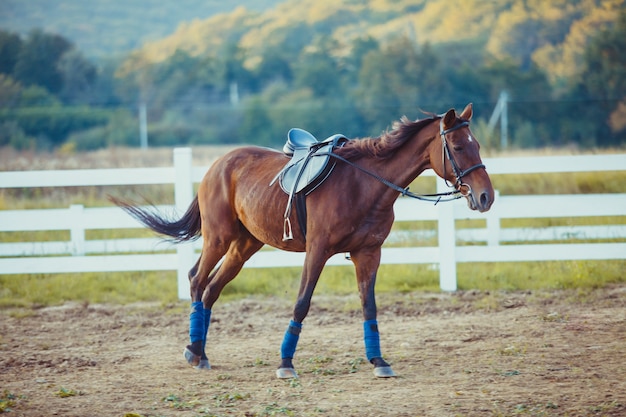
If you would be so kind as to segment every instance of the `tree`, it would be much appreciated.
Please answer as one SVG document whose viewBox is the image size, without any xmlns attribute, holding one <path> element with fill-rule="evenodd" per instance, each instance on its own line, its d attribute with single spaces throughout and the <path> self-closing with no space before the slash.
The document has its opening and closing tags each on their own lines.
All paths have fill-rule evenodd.
<svg viewBox="0 0 626 417">
<path fill-rule="evenodd" d="M 94 99 L 92 95 L 97 76 L 97 69 L 92 63 L 86 60 L 78 50 L 72 49 L 61 56 L 57 62 L 57 69 L 62 78 L 62 88 L 60 95 L 66 103 L 73 104 L 77 104 L 90 103 Z"/>
<path fill-rule="evenodd" d="M 0 30 L 0 73 L 8 75 L 12 75 L 18 59 L 18 55 L 22 46 L 22 40 L 17 34 Z"/>
<path fill-rule="evenodd" d="M 19 103 L 20 97 L 22 90 L 22 86 L 17 82 L 10 77 L 4 74 L 0 74 L 0 108 L 8 108 L 15 107 Z"/>
<path fill-rule="evenodd" d="M 290 83 L 293 79 L 293 73 L 289 57 L 279 48 L 269 48 L 261 55 L 261 61 L 255 70 L 254 73 L 260 88 L 264 87 L 273 82 L 281 82 Z"/>
<path fill-rule="evenodd" d="M 371 135 L 377 134 L 403 115 L 413 118 L 418 117 L 419 109 L 434 110 L 442 106 L 450 106 L 451 96 L 451 85 L 437 55 L 427 43 L 418 48 L 411 40 L 404 37 L 395 40 L 381 50 L 372 51 L 365 55 L 359 77 L 359 86 L 354 93 L 357 105 L 363 116 L 369 123 L 368 130 Z"/>
<path fill-rule="evenodd" d="M 612 132 L 609 123 L 612 113 L 613 115 L 612 125 L 619 126 L 616 120 L 622 112 L 620 104 L 626 102 L 626 57 L 623 53 L 626 49 L 626 12 L 622 12 L 612 28 L 602 31 L 592 39 L 585 51 L 583 69 L 581 73 L 582 86 L 586 93 L 587 100 L 593 104 L 593 112 L 598 119 L 604 122 L 598 130 L 596 138 L 599 145 L 617 145 L 624 140 L 625 136 L 622 130 L 621 136 L 616 132 Z"/>
<path fill-rule="evenodd" d="M 273 135 L 272 128 L 272 124 L 268 113 L 266 104 L 260 96 L 256 96 L 245 101 L 243 116 L 237 132 L 241 142 L 246 143 L 251 143 L 266 146 L 276 145 L 279 139 Z"/>
<path fill-rule="evenodd" d="M 612 28 L 601 32 L 590 42 L 584 53 L 584 68 L 582 72 L 582 77 L 589 92 L 598 99 L 605 99 L 610 100 L 626 98 L 626 56 L 624 52 L 626 48 L 626 12 L 622 12 Z"/>
<path fill-rule="evenodd" d="M 45 88 L 53 94 L 59 93 L 63 87 L 63 76 L 57 65 L 63 55 L 73 47 L 72 43 L 60 35 L 46 34 L 40 30 L 34 30 L 29 35 L 19 52 L 17 61 L 14 68 L 14 78 L 26 86 L 37 85 Z"/>
<path fill-rule="evenodd" d="M 323 97 L 337 94 L 341 88 L 341 69 L 338 61 L 333 54 L 337 47 L 336 41 L 327 36 L 322 36 L 311 47 L 301 53 L 297 63 L 294 67 L 294 87 L 298 89 L 307 88 L 314 92 L 316 97 Z"/>
</svg>

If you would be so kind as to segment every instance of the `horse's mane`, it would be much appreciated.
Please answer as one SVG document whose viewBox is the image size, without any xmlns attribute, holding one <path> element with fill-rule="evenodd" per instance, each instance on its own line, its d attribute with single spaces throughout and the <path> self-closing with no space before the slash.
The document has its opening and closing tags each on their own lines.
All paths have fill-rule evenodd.
<svg viewBox="0 0 626 417">
<path fill-rule="evenodd" d="M 347 159 L 353 159 L 363 157 L 372 157 L 382 159 L 392 156 L 396 150 L 413 137 L 427 125 L 439 116 L 431 115 L 432 117 L 415 121 L 411 121 L 405 116 L 393 124 L 392 129 L 385 132 L 379 137 L 371 138 L 353 139 L 345 143 L 343 147 L 334 150 L 335 153 Z"/>
</svg>

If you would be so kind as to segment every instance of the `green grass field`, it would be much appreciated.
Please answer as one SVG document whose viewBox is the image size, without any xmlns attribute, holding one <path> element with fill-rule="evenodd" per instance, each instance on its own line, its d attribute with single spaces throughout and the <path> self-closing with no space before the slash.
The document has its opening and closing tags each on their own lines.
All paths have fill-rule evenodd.
<svg viewBox="0 0 626 417">
<path fill-rule="evenodd" d="M 129 303 L 141 301 L 177 302 L 176 277 L 174 272 L 153 272 L 131 273 L 115 273 L 0 275 L 0 307 L 25 307 L 55 305 L 69 301 L 92 303 Z M 499 290 L 578 289 L 583 291 L 625 281 L 626 260 L 610 261 L 529 262 L 525 263 L 464 263 L 457 266 L 458 286 L 460 290 Z M 0 209 L 66 208 L 71 204 L 82 204 L 88 207 L 111 206 L 106 198 L 108 194 L 139 200 L 144 197 L 157 204 L 173 204 L 173 191 L 171 186 L 129 187 L 73 187 L 50 189 L 37 188 L 16 190 L 0 189 Z M 565 176 L 556 174 L 538 175 L 493 175 L 492 180 L 501 195 L 603 193 L 623 193 L 623 185 L 626 181 L 626 171 L 616 172 L 580 173 Z M 270 295 L 294 299 L 299 285 L 300 268 L 280 268 L 276 269 L 246 269 L 224 290 L 223 297 L 229 299 L 255 295 Z M 439 271 L 428 265 L 383 265 L 378 272 L 377 292 L 439 291 Z M 501 227 L 544 227 L 562 225 L 626 225 L 626 214 L 609 218 L 505 219 Z M 327 267 L 322 274 L 316 294 L 353 294 L 357 292 L 353 268 L 348 267 Z M 0 242 L 41 241 L 69 240 L 69 231 L 0 233 Z M 102 239 L 152 236 L 147 230 L 88 231 L 86 239 Z M 427 230 L 436 228 L 435 222 L 403 222 L 394 224 L 395 230 Z M 417 179 L 411 187 L 411 191 L 426 193 L 435 191 L 435 180 L 431 177 Z M 456 221 L 459 228 L 484 226 L 484 221 Z M 436 245 L 436 237 L 420 242 L 402 242 L 401 246 Z M 164 162 L 145 159 L 142 166 L 160 166 Z M 121 165 L 112 161 L 111 166 Z M 120 153 L 112 152 L 113 158 Z"/>
</svg>

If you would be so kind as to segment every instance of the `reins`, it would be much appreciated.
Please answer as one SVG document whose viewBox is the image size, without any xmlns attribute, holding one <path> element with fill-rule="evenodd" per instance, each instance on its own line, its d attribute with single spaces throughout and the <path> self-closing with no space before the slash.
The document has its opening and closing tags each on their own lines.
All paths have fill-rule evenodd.
<svg viewBox="0 0 626 417">
<path fill-rule="evenodd" d="M 318 154 L 312 155 L 328 155 L 349 165 L 374 178 L 388 187 L 400 193 L 401 195 L 423 201 L 432 202 L 436 205 L 440 202 L 444 202 L 453 201 L 471 194 L 471 186 L 462 182 L 462 178 L 477 169 L 485 168 L 485 164 L 477 164 L 465 170 L 461 170 L 451 154 L 446 138 L 448 133 L 469 125 L 469 121 L 465 121 L 453 127 L 446 130 L 443 129 L 443 117 L 440 120 L 440 134 L 442 141 L 442 163 L 444 173 L 445 171 L 445 161 L 446 157 L 450 161 L 456 180 L 454 184 L 450 184 L 448 180 L 444 180 L 447 186 L 455 189 L 449 192 L 429 194 L 419 194 L 411 192 L 408 187 L 404 188 L 397 185 L 362 167 L 332 152 Z M 463 186 L 469 191 L 465 194 L 462 191 Z"/>
<path fill-rule="evenodd" d="M 452 201 L 462 197 L 460 190 L 456 190 L 444 193 L 426 194 L 417 194 L 410 191 L 408 187 L 404 188 L 397 185 L 362 167 L 332 152 L 320 154 L 323 155 L 329 155 L 351 166 L 372 177 L 392 189 L 398 192 L 403 196 L 414 198 L 423 201 L 434 202 L 435 205 L 441 201 L 443 202 Z M 449 198 L 444 198 L 445 197 L 451 197 Z"/>
</svg>

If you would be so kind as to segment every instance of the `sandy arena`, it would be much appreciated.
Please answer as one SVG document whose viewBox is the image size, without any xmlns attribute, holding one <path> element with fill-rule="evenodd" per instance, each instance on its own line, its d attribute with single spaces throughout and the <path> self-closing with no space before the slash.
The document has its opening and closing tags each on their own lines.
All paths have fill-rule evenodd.
<svg viewBox="0 0 626 417">
<path fill-rule="evenodd" d="M 364 357 L 361 317 L 357 297 L 314 297 L 312 309 L 305 322 L 294 364 L 301 378 L 287 381 L 275 379 L 281 340 L 291 315 L 291 303 L 283 299 L 251 298 L 215 305 L 207 350 L 213 369 L 201 372 L 188 366 L 181 355 L 187 340 L 188 302 L 167 306 L 145 304 L 126 306 L 72 304 L 35 310 L 0 310 L 0 389 L 3 410 L 11 416 L 431 416 L 626 416 L 626 285 L 583 293 L 567 292 L 498 293 L 462 292 L 455 294 L 384 294 L 379 297 L 379 319 L 383 352 L 399 377 L 391 379 L 376 379 Z"/>
</svg>

